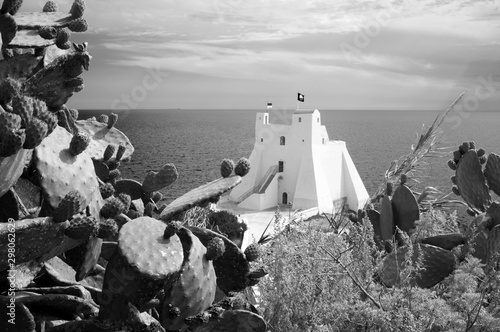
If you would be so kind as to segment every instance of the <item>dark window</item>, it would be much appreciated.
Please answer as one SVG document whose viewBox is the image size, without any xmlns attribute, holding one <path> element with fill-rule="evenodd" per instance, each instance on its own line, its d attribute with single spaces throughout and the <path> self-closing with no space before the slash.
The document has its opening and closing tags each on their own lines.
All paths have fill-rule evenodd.
<svg viewBox="0 0 500 332">
<path fill-rule="evenodd" d="M 283 161 L 279 161 L 279 170 L 277 171 L 282 172 L 284 171 L 284 163 Z"/>
<path fill-rule="evenodd" d="M 280 145 L 285 145 L 285 138 L 286 137 L 282 136 L 280 138 Z"/>
<path fill-rule="evenodd" d="M 282 204 L 288 204 L 288 196 L 286 192 L 285 191 L 282 195 Z"/>
<path fill-rule="evenodd" d="M 298 120 L 298 122 L 301 122 L 301 117 L 299 117 Z"/>
<path fill-rule="evenodd" d="M 261 142 L 263 142 L 263 138 L 261 138 Z"/>
<path fill-rule="evenodd" d="M 318 124 L 320 120 L 318 117 L 317 120 Z"/>
<path fill-rule="evenodd" d="M 264 119 L 265 124 L 269 123 L 268 122 L 268 119 L 267 114 Z"/>
</svg>

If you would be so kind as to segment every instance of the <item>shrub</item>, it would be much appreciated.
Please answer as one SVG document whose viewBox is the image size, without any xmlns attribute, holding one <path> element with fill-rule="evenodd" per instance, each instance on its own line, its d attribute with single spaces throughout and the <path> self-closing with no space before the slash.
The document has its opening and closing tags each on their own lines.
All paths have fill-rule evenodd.
<svg viewBox="0 0 500 332">
<path fill-rule="evenodd" d="M 498 316 L 500 301 L 498 286 L 499 274 L 494 270 L 487 276 L 478 260 L 470 257 L 458 264 L 453 274 L 431 289 L 422 289 L 412 285 L 408 278 L 403 278 L 394 288 L 386 288 L 373 280 L 384 253 L 378 250 L 373 240 L 373 230 L 370 222 L 366 220 L 359 225 L 348 221 L 347 232 L 341 235 L 318 227 L 310 228 L 304 223 L 300 227 L 287 228 L 278 234 L 266 246 L 260 262 L 270 274 L 259 283 L 261 296 L 260 307 L 271 332 L 313 331 L 495 331 L 500 325 Z M 421 235 L 431 236 L 443 230 L 455 231 L 454 217 L 434 210 L 424 214 L 415 231 Z M 403 275 L 418 273 L 419 265 L 404 264 Z"/>
</svg>

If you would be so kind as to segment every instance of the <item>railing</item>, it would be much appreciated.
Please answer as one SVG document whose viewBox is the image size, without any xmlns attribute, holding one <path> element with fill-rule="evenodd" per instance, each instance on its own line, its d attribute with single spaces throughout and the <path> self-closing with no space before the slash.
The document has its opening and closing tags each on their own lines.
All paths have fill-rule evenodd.
<svg viewBox="0 0 500 332">
<path fill-rule="evenodd" d="M 259 185 L 258 193 L 260 194 L 264 193 L 278 171 L 278 166 L 271 166 L 267 173 L 266 174 L 261 181 L 261 182 Z"/>
<path fill-rule="evenodd" d="M 238 198 L 238 202 L 242 202 L 253 194 L 254 192 L 255 187 L 250 189 Z"/>
<path fill-rule="evenodd" d="M 267 188 L 271 182 L 278 170 L 278 166 L 275 165 L 270 167 L 259 183 L 259 184 L 250 189 L 239 197 L 237 201 L 241 202 L 243 201 L 255 193 L 264 193 Z"/>
</svg>

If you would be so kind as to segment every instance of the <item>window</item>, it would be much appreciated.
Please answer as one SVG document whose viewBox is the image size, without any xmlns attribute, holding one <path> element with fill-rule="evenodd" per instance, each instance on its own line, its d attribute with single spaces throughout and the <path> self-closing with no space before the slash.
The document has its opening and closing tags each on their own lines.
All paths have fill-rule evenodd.
<svg viewBox="0 0 500 332">
<path fill-rule="evenodd" d="M 318 117 L 317 120 L 318 124 L 320 121 L 320 119 Z"/>
<path fill-rule="evenodd" d="M 267 114 L 264 119 L 264 123 L 267 124 L 268 124 L 268 119 Z"/>
<path fill-rule="evenodd" d="M 260 141 L 263 142 L 263 138 L 261 138 Z"/>
<path fill-rule="evenodd" d="M 280 138 L 280 145 L 285 145 L 285 138 L 286 137 L 282 136 Z"/>
<path fill-rule="evenodd" d="M 325 140 L 326 139 L 322 138 L 322 144 L 325 144 Z"/>
<path fill-rule="evenodd" d="M 298 120 L 298 122 L 301 122 L 301 117 L 299 117 Z"/>
<path fill-rule="evenodd" d="M 285 171 L 284 170 L 284 163 L 283 161 L 279 161 L 279 166 L 278 164 L 279 168 L 278 171 L 281 172 Z"/>
</svg>

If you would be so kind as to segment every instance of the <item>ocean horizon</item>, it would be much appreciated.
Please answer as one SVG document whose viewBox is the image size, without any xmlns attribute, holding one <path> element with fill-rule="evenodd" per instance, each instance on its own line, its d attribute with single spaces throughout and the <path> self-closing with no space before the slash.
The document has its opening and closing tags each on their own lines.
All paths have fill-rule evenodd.
<svg viewBox="0 0 500 332">
<path fill-rule="evenodd" d="M 266 109 L 149 109 L 147 110 L 80 110 L 80 119 L 84 119 L 102 114 L 118 113 L 119 117 L 116 127 L 125 133 L 135 148 L 132 160 L 121 167 L 122 177 L 142 181 L 149 170 L 157 170 L 167 163 L 175 164 L 179 173 L 179 179 L 172 185 L 162 190 L 165 200 L 169 202 L 192 189 L 220 177 L 219 168 L 220 162 L 225 158 L 236 160 L 242 157 L 249 157 L 254 145 L 255 135 L 255 114 Z M 383 181 L 385 172 L 392 161 L 411 151 L 411 146 L 417 142 L 417 135 L 421 133 L 423 128 L 431 125 L 440 111 L 348 110 L 320 110 L 322 123 L 327 129 L 330 140 L 345 140 L 349 152 L 369 194 L 373 195 Z M 488 153 L 492 152 L 500 154 L 500 133 L 498 129 L 500 113 L 492 111 L 477 111 L 468 113 L 453 112 L 448 115 L 441 127 L 445 137 L 439 146 L 449 154 L 424 160 L 425 166 L 418 176 L 419 183 L 413 188 L 418 191 L 428 186 L 436 187 L 444 192 L 450 192 L 452 186 L 450 178 L 453 173 L 446 164 L 451 157 L 451 151 L 464 141 L 475 141 L 477 147 L 483 147 Z M 272 112 L 290 113 L 294 111 L 275 108 Z M 271 123 L 274 118 L 271 112 Z"/>
</svg>

